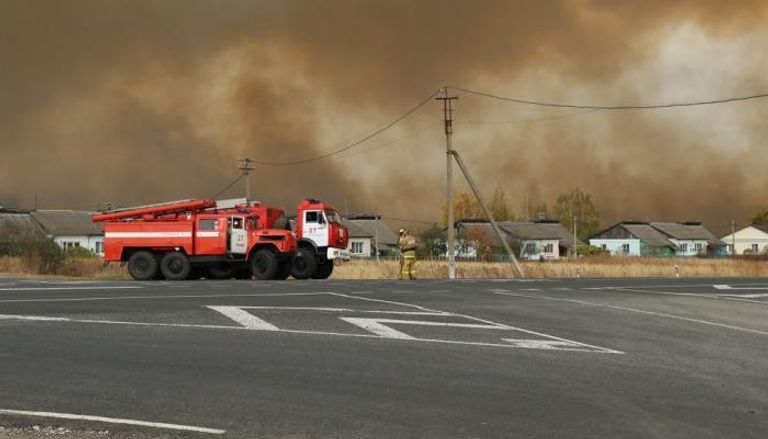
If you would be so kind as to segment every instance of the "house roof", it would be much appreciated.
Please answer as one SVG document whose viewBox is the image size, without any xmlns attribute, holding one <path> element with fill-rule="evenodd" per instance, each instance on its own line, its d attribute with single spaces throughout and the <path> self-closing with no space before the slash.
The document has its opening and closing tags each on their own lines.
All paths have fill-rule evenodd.
<svg viewBox="0 0 768 439">
<path fill-rule="evenodd" d="M 752 224 L 751 227 L 752 227 L 766 233 L 768 233 L 768 224 Z"/>
<path fill-rule="evenodd" d="M 653 246 L 662 247 L 666 246 L 675 248 L 675 245 L 669 240 L 667 236 L 648 224 L 626 223 L 628 224 L 621 224 L 621 226 L 634 236 L 647 244 Z"/>
<path fill-rule="evenodd" d="M 521 222 L 505 221 L 497 223 L 501 229 L 512 238 L 518 240 L 541 240 L 546 239 L 559 240 L 561 246 L 573 246 L 573 236 L 561 224 L 554 222 Z M 458 222 L 459 225 L 467 230 L 482 230 L 491 246 L 495 247 L 499 247 L 503 246 L 490 223 L 486 221 L 483 222 L 473 221 L 467 222 Z M 583 245 L 582 241 L 578 240 L 577 245 Z"/>
<path fill-rule="evenodd" d="M 350 220 L 344 220 L 343 223 L 348 229 L 349 234 L 350 238 L 367 238 L 374 237 L 372 233 L 358 225 L 349 221 Z"/>
<path fill-rule="evenodd" d="M 394 231 L 384 222 L 380 219 L 370 218 L 355 218 L 347 219 L 345 222 L 349 229 L 350 238 L 378 238 L 379 244 L 390 245 L 398 245 L 398 238 Z"/>
<path fill-rule="evenodd" d="M 28 232 L 41 233 L 44 231 L 39 224 L 31 217 L 29 213 L 18 213 L 0 212 L 0 232 L 13 233 Z"/>
<path fill-rule="evenodd" d="M 678 223 L 656 222 L 650 222 L 651 226 L 674 239 L 681 240 L 705 240 L 712 245 L 724 245 L 724 243 L 703 226 L 699 223 Z"/>
<path fill-rule="evenodd" d="M 64 210 L 39 210 L 31 213 L 32 217 L 37 221 L 48 234 L 55 236 L 82 236 L 103 235 L 103 223 L 92 223 L 91 218 L 92 212 Z"/>
</svg>

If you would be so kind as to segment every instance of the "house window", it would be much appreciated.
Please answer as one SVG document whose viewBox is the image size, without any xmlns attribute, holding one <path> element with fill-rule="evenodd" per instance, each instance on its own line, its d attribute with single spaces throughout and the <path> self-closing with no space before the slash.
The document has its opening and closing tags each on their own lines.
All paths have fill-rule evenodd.
<svg viewBox="0 0 768 439">
<path fill-rule="evenodd" d="M 359 241 L 357 241 L 351 243 L 351 253 L 359 255 L 363 254 L 363 242 Z"/>
<path fill-rule="evenodd" d="M 701 243 L 695 243 L 695 249 L 696 253 L 702 253 L 703 251 L 703 244 Z"/>
<path fill-rule="evenodd" d="M 554 253 L 554 245 L 551 243 L 549 243 L 544 246 L 544 253 L 550 254 Z"/>
<path fill-rule="evenodd" d="M 688 253 L 688 243 L 682 243 L 681 246 L 681 252 L 684 253 Z"/>
<path fill-rule="evenodd" d="M 525 249 L 526 254 L 535 254 L 536 252 L 536 244 L 534 243 L 527 243 Z"/>
<path fill-rule="evenodd" d="M 751 251 L 754 253 L 758 253 L 759 249 L 759 248 L 758 244 L 754 243 L 756 244 L 751 244 Z"/>
<path fill-rule="evenodd" d="M 631 253 L 630 252 L 630 245 L 629 243 L 626 243 L 622 244 L 622 253 L 627 254 Z"/>
<path fill-rule="evenodd" d="M 95 244 L 95 253 L 100 254 L 104 253 L 103 252 L 103 242 L 99 241 L 96 241 Z"/>
<path fill-rule="evenodd" d="M 607 251 L 607 246 L 606 244 L 602 244 L 601 247 L 601 248 L 603 251 Z"/>
</svg>

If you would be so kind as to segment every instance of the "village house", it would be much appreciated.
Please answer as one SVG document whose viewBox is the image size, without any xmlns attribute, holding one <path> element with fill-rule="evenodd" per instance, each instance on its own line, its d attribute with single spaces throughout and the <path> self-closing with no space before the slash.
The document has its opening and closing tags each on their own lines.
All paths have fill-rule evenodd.
<svg viewBox="0 0 768 439">
<path fill-rule="evenodd" d="M 764 224 L 753 224 L 737 231 L 733 234 L 724 235 L 721 239 L 728 247 L 728 253 L 733 255 L 764 254 L 768 253 L 768 225 Z"/>
<path fill-rule="evenodd" d="M 379 257 L 395 257 L 399 256 L 398 236 L 379 216 L 373 215 L 355 215 L 344 219 L 344 224 L 349 228 L 349 242 L 348 249 L 352 257 L 365 258 L 376 257 L 377 248 Z"/>
<path fill-rule="evenodd" d="M 573 235 L 556 221 L 542 220 L 533 222 L 525 221 L 503 221 L 498 223 L 499 227 L 505 235 L 508 243 L 518 258 L 525 260 L 554 260 L 570 255 L 574 245 Z M 488 220 L 465 220 L 456 221 L 457 239 L 457 257 L 470 259 L 485 258 L 495 260 L 504 260 L 507 256 L 502 243 Z M 584 246 L 582 242 L 577 239 L 576 245 Z"/>
<path fill-rule="evenodd" d="M 724 243 L 708 230 L 700 222 L 686 222 L 680 223 L 660 222 L 622 221 L 598 233 L 590 238 L 590 244 L 608 251 L 612 255 L 635 256 L 678 256 L 719 255 L 723 253 Z"/>
<path fill-rule="evenodd" d="M 57 244 L 65 250 L 80 248 L 85 249 L 98 255 L 104 255 L 104 238 L 103 225 L 99 223 L 94 224 L 91 220 L 92 212 L 68 210 L 38 210 L 30 213 L 32 217 L 42 228 L 46 234 Z"/>
</svg>

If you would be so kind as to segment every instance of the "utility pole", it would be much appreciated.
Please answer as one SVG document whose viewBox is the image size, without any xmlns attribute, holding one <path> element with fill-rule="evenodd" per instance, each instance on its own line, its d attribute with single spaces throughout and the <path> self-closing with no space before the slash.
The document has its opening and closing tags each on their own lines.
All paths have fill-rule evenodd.
<svg viewBox="0 0 768 439">
<path fill-rule="evenodd" d="M 573 217 L 573 253 L 574 251 L 573 257 L 576 258 L 578 257 L 577 244 L 577 217 L 575 214 Z"/>
<path fill-rule="evenodd" d="M 735 237 L 735 220 L 732 219 L 731 222 L 732 241 L 732 245 L 731 254 L 732 256 L 736 255 L 736 250 L 735 246 L 736 242 Z"/>
<path fill-rule="evenodd" d="M 379 229 L 380 213 L 377 213 L 375 219 L 376 217 L 375 226 L 375 247 L 376 257 L 377 263 L 380 259 L 379 254 L 379 244 L 378 235 Z"/>
<path fill-rule="evenodd" d="M 453 128 L 452 124 L 453 120 L 453 113 L 452 102 L 458 99 L 458 96 L 448 96 L 448 87 L 443 87 L 443 96 L 434 99 L 443 101 L 444 113 L 444 121 L 446 141 L 446 153 L 447 175 L 446 195 L 447 211 L 447 240 L 448 274 L 449 279 L 456 279 L 455 249 L 454 234 L 454 219 L 453 190 L 452 186 L 453 180 L 453 172 L 452 165 L 453 155 L 452 138 Z"/>
<path fill-rule="evenodd" d="M 245 177 L 245 193 L 246 201 L 250 202 L 251 198 L 250 189 L 251 189 L 250 178 L 250 171 L 255 170 L 255 163 L 253 159 L 247 158 L 238 158 L 239 166 L 238 164 L 238 169 L 240 169 Z"/>
</svg>

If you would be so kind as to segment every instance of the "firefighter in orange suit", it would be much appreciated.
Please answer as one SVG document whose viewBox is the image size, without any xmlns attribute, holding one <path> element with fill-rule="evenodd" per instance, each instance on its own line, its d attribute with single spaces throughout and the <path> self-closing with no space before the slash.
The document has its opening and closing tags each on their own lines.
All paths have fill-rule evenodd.
<svg viewBox="0 0 768 439">
<path fill-rule="evenodd" d="M 416 240 L 410 232 L 405 229 L 400 229 L 399 247 L 401 252 L 400 265 L 400 270 L 399 279 L 416 279 L 416 254 L 417 244 Z"/>
</svg>

